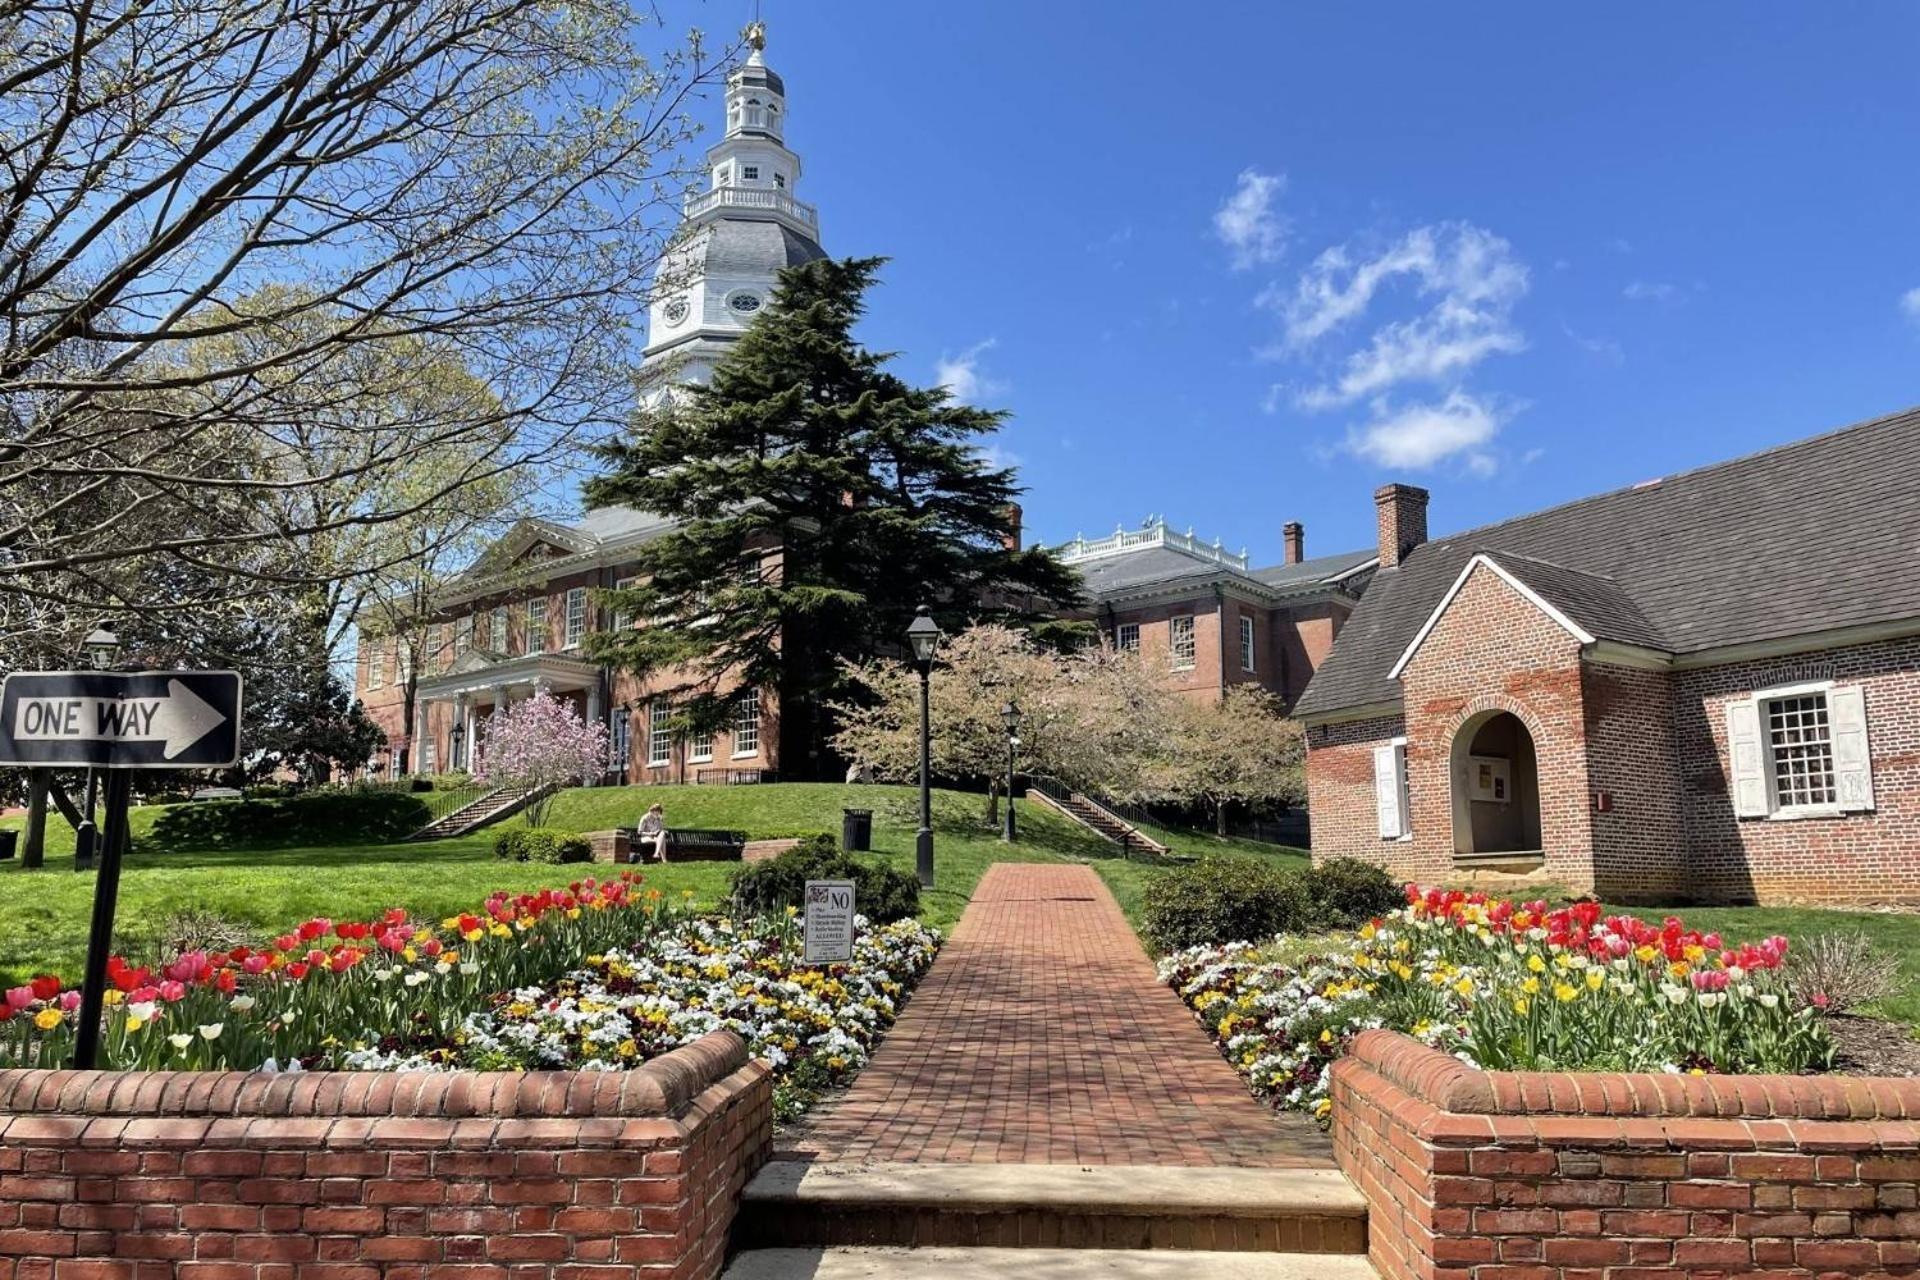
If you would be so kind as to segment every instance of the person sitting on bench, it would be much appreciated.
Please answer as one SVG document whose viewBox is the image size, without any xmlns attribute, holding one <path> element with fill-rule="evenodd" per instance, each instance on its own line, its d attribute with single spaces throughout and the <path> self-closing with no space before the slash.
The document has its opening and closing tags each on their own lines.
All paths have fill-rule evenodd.
<svg viewBox="0 0 1920 1280">
<path fill-rule="evenodd" d="M 647 860 L 647 854 L 651 852 L 652 860 L 663 863 L 667 861 L 667 832 L 662 805 L 655 803 L 646 811 L 637 829 L 635 845 L 630 852 L 630 861 L 638 862 Z"/>
</svg>

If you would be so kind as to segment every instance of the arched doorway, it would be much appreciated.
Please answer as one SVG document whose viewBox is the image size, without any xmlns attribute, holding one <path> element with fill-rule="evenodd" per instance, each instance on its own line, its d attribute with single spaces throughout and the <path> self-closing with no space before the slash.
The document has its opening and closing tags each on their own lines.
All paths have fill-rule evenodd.
<svg viewBox="0 0 1920 1280">
<path fill-rule="evenodd" d="M 1453 831 L 1456 854 L 1462 858 L 1538 853 L 1542 847 L 1538 769 L 1533 739 L 1524 721 L 1510 712 L 1493 710 L 1469 718 L 1457 731 L 1451 749 Z"/>
</svg>

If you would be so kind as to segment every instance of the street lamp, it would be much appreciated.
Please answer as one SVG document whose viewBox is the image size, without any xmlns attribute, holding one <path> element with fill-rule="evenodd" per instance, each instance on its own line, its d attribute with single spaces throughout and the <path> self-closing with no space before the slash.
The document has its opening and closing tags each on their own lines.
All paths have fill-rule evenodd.
<svg viewBox="0 0 1920 1280">
<path fill-rule="evenodd" d="M 1018 735 L 1022 714 L 1015 701 L 1009 699 L 1003 706 L 1000 714 L 1006 730 L 1007 742 L 1006 810 L 1002 840 L 1010 844 L 1016 840 L 1016 822 L 1014 808 L 1015 763 L 1016 751 L 1020 743 Z"/>
<path fill-rule="evenodd" d="M 93 669 L 102 671 L 111 670 L 116 663 L 121 649 L 121 643 L 117 635 L 102 627 L 94 630 L 83 643 L 90 663 Z"/>
<path fill-rule="evenodd" d="M 451 768 L 456 771 L 466 768 L 465 753 L 465 742 L 466 732 L 463 719 L 456 717 L 450 731 L 450 744 Z"/>
<path fill-rule="evenodd" d="M 942 634 L 925 604 L 921 605 L 907 631 L 914 663 L 920 678 L 920 824 L 916 838 L 916 860 L 919 883 L 924 888 L 931 888 L 934 881 L 933 840 L 931 821 L 930 677 L 933 662 Z"/>
</svg>

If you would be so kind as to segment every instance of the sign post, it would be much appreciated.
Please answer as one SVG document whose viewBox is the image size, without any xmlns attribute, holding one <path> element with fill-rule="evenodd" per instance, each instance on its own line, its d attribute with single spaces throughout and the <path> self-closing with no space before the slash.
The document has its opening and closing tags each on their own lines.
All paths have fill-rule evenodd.
<svg viewBox="0 0 1920 1280">
<path fill-rule="evenodd" d="M 855 906 L 855 882 L 850 880 L 808 880 L 805 885 L 803 964 L 844 963 L 852 958 Z"/>
<path fill-rule="evenodd" d="M 237 762 L 242 677 L 234 671 L 110 672 L 109 671 L 15 672 L 0 682 L 0 763 L 36 767 L 86 767 L 105 770 L 105 821 L 96 853 L 99 864 L 76 1036 L 74 1068 L 91 1069 L 97 1065 L 105 985 L 123 851 L 127 843 L 131 770 L 142 768 L 202 769 L 231 767 Z"/>
</svg>

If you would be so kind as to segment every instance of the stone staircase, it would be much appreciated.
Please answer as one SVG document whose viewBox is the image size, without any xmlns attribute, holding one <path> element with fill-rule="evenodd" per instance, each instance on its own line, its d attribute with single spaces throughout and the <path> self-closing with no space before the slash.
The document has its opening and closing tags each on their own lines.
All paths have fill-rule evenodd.
<svg viewBox="0 0 1920 1280">
<path fill-rule="evenodd" d="M 461 836 L 512 816 L 549 791 L 550 787 L 532 788 L 499 787 L 486 792 L 468 803 L 441 816 L 408 837 L 409 841 L 427 841 Z"/>
<path fill-rule="evenodd" d="M 748 1185 L 733 1233 L 737 1252 L 722 1280 L 944 1280 L 995 1275 L 1070 1280 L 1086 1277 L 1134 1280 L 1376 1280 L 1366 1254 L 1366 1205 L 1338 1170 L 1001 1164 L 835 1163 L 775 1160 Z"/>
<path fill-rule="evenodd" d="M 1170 852 L 1169 848 L 1145 834 L 1097 801 L 1081 793 L 1030 786 L 1026 798 L 1043 804 L 1116 845 L 1156 856 L 1165 856 Z"/>
</svg>

